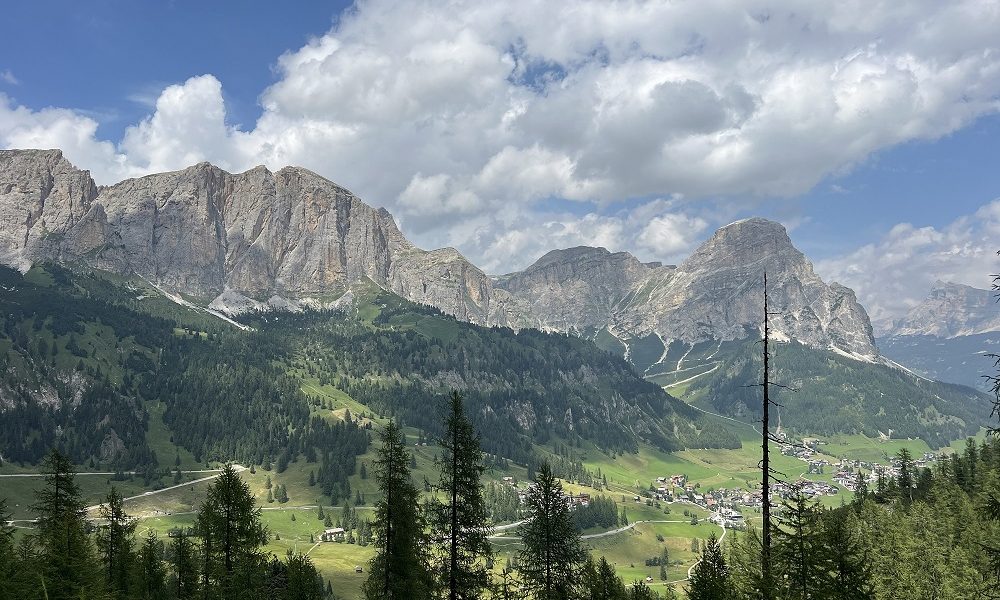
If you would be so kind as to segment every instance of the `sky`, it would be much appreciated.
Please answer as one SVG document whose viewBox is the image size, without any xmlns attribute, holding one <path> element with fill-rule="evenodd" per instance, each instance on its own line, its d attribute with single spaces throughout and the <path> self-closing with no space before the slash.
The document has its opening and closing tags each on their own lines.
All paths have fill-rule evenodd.
<svg viewBox="0 0 1000 600">
<path fill-rule="evenodd" d="M 393 213 L 406 236 L 424 248 L 454 246 L 485 271 L 498 274 L 526 267 L 547 250 L 587 244 L 632 252 L 643 261 L 680 262 L 720 226 L 753 214 L 781 221 L 822 277 L 853 287 L 876 323 L 897 318 L 922 299 L 938 279 L 987 288 L 1000 258 L 1000 1 L 744 1 L 728 0 L 621 2 L 367 0 L 359 2 L 154 2 L 37 0 L 10 4 L 0 25 L 0 148 L 56 147 L 102 184 L 208 160 L 235 173 L 259 164 L 305 166 Z"/>
</svg>

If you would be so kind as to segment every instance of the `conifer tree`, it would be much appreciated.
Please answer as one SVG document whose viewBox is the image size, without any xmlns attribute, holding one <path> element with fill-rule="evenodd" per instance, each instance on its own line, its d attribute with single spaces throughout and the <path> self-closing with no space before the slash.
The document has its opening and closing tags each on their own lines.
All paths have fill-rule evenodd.
<svg viewBox="0 0 1000 600">
<path fill-rule="evenodd" d="M 154 530 L 150 530 L 139 549 L 136 559 L 136 567 L 135 588 L 129 597 L 144 600 L 162 600 L 166 598 L 166 574 L 162 559 L 162 546 Z"/>
<path fill-rule="evenodd" d="M 824 562 L 822 541 L 817 508 L 811 504 L 800 490 L 796 490 L 793 496 L 784 502 L 780 527 L 775 529 L 775 568 L 779 576 L 775 578 L 778 586 L 783 588 L 780 598 L 792 600 L 815 598 L 819 592 L 827 586 L 828 580 Z"/>
<path fill-rule="evenodd" d="M 702 553 L 701 559 L 693 569 L 686 591 L 689 600 L 730 600 L 733 596 L 731 592 L 729 571 L 721 550 L 721 545 L 712 533 Z"/>
<path fill-rule="evenodd" d="M 15 598 L 14 582 L 18 569 L 15 565 L 16 556 L 14 538 L 15 528 L 9 524 L 12 515 L 8 511 L 6 498 L 0 498 L 0 581 L 8 583 L 6 589 L 0 589 L 0 599 Z"/>
<path fill-rule="evenodd" d="M 822 549 L 825 566 L 830 575 L 824 582 L 826 597 L 830 600 L 869 600 L 874 598 L 871 581 L 871 558 L 865 554 L 856 538 L 856 532 L 861 528 L 854 513 L 840 510 L 829 512 L 823 520 L 823 541 Z"/>
<path fill-rule="evenodd" d="M 50 600 L 78 600 L 103 596 L 103 587 L 97 561 L 94 556 L 93 549 L 86 531 L 85 510 L 79 489 L 76 483 L 72 464 L 66 455 L 53 448 L 44 461 L 45 485 L 36 495 L 36 503 L 31 507 L 37 515 L 37 536 L 39 560 L 43 575 L 45 593 Z"/>
<path fill-rule="evenodd" d="M 859 468 L 855 478 L 855 487 L 854 496 L 851 503 L 856 507 L 859 507 L 868 497 L 867 479 Z"/>
<path fill-rule="evenodd" d="M 99 507 L 99 515 L 105 522 L 98 527 L 96 539 L 98 551 L 102 560 L 107 588 L 113 598 L 128 598 L 130 574 L 134 557 L 134 534 L 137 524 L 137 520 L 129 516 L 124 509 L 124 498 L 113 485 L 104 503 Z"/>
<path fill-rule="evenodd" d="M 309 557 L 303 554 L 288 551 L 284 564 L 285 580 L 284 593 L 281 597 L 290 600 L 322 600 L 324 596 L 323 581 Z"/>
<path fill-rule="evenodd" d="M 913 501 L 914 475 L 913 471 L 914 467 L 912 456 L 909 450 L 904 447 L 899 450 L 897 457 L 899 464 L 899 469 L 896 481 L 900 500 L 908 507 Z"/>
<path fill-rule="evenodd" d="M 197 518 L 198 527 L 203 540 L 203 593 L 226 600 L 240 598 L 242 590 L 254 587 L 263 559 L 260 548 L 269 539 L 261 520 L 261 510 L 256 505 L 248 484 L 241 479 L 231 464 L 227 464 L 220 475 L 209 488 Z"/>
<path fill-rule="evenodd" d="M 363 586 L 364 595 L 369 600 L 401 600 L 405 599 L 424 600 L 431 596 L 433 581 L 429 570 L 423 517 L 418 506 L 419 492 L 412 481 L 404 435 L 397 423 L 391 422 L 383 430 L 381 436 L 382 444 L 373 465 L 377 484 L 382 497 L 376 506 L 374 528 L 374 543 L 377 552 L 370 562 L 369 575 Z"/>
<path fill-rule="evenodd" d="M 198 566 L 195 545 L 183 532 L 175 538 L 171 545 L 171 565 L 172 573 L 171 577 L 173 596 L 178 600 L 187 600 L 196 598 L 199 592 Z"/>
<path fill-rule="evenodd" d="M 624 600 L 629 596 L 625 586 L 603 555 L 596 564 L 589 556 L 581 569 L 580 584 L 582 597 L 588 600 Z"/>
<path fill-rule="evenodd" d="M 478 436 L 464 412 L 463 399 L 457 391 L 450 396 L 450 409 L 445 421 L 445 434 L 438 442 L 442 447 L 440 483 L 435 488 L 444 500 L 431 504 L 430 519 L 432 541 L 435 546 L 435 571 L 444 591 L 443 595 L 450 600 L 478 598 L 489 585 L 489 574 L 485 564 L 491 559 L 492 549 L 489 543 L 490 528 L 487 523 L 487 511 L 479 479 L 484 470 L 482 453 Z"/>
<path fill-rule="evenodd" d="M 528 491 L 526 505 L 527 519 L 518 530 L 524 546 L 518 555 L 518 567 L 526 586 L 537 600 L 563 600 L 575 597 L 575 587 L 576 575 L 586 557 L 578 530 L 575 525 L 560 482 L 554 476 L 550 465 L 546 460 L 538 468 L 534 484 Z"/>
</svg>

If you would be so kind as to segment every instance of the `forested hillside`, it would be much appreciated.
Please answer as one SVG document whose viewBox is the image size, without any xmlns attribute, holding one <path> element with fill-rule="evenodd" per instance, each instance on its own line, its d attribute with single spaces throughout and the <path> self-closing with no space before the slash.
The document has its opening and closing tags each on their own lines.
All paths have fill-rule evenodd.
<svg viewBox="0 0 1000 600">
<path fill-rule="evenodd" d="M 988 423 L 991 407 L 990 396 L 968 387 L 932 381 L 886 365 L 870 363 L 791 343 L 773 345 L 772 380 L 788 387 L 774 387 L 772 394 L 780 404 L 780 426 L 805 434 L 861 433 L 873 437 L 883 434 L 896 438 L 920 438 L 935 448 L 976 433 Z M 715 357 L 714 370 L 711 375 L 692 381 L 687 393 L 699 398 L 718 413 L 758 418 L 760 407 L 760 389 L 746 386 L 760 381 L 762 369 L 759 344 L 747 343 L 730 345 L 729 350 Z M 984 360 L 983 368 L 990 365 Z"/>
<path fill-rule="evenodd" d="M 357 421 L 336 416 L 320 400 L 301 391 L 305 375 L 338 387 L 363 405 L 434 434 L 438 426 L 433 408 L 450 389 L 463 389 L 489 452 L 524 463 L 532 459 L 532 443 L 544 443 L 553 437 L 589 439 L 612 452 L 634 452 L 642 440 L 667 450 L 690 446 L 736 446 L 737 438 L 713 425 L 700 429 L 698 413 L 637 376 L 626 363 L 579 339 L 553 334 L 480 328 L 366 287 L 347 311 L 257 315 L 246 330 L 200 310 L 173 303 L 152 287 L 101 273 L 50 266 L 21 273 L 1 268 L 0 389 L 0 452 L 4 460 L 34 464 L 53 446 L 63 447 L 76 463 L 118 470 L 169 464 L 173 456 L 157 456 L 149 444 L 150 430 L 165 425 L 174 444 L 191 452 L 196 461 L 233 460 L 256 464 L 294 460 L 300 455 L 327 463 L 325 489 L 343 485 L 355 467 L 353 457 L 367 450 L 369 433 Z M 162 407 L 162 425 L 150 417 L 154 406 Z"/>
<path fill-rule="evenodd" d="M 357 300 L 372 309 L 368 319 L 355 319 L 340 313 L 315 313 L 262 315 L 248 321 L 268 339 L 282 339 L 281 346 L 297 345 L 300 364 L 320 382 L 334 384 L 362 404 L 436 436 L 440 431 L 439 407 L 442 397 L 451 390 L 461 390 L 488 452 L 526 463 L 530 457 L 532 443 L 545 444 L 556 438 L 572 441 L 580 436 L 611 452 L 635 452 L 643 441 L 667 451 L 690 447 L 739 447 L 739 442 L 730 432 L 700 418 L 699 413 L 638 376 L 626 362 L 577 337 L 526 330 L 516 333 L 506 328 L 483 328 L 462 323 L 434 308 L 415 305 L 389 293 L 373 290 L 371 300 Z"/>
</svg>

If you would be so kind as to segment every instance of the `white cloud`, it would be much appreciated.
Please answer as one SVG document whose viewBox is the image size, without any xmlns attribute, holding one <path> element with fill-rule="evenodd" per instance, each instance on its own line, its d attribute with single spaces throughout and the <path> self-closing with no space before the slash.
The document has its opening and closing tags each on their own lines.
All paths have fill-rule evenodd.
<svg viewBox="0 0 1000 600">
<path fill-rule="evenodd" d="M 0 92 L 0 146 L 11 148 L 60 148 L 80 166 L 91 169 L 94 177 L 105 182 L 119 179 L 127 175 L 126 157 L 116 151 L 114 143 L 96 140 L 97 121 L 80 113 L 65 109 L 51 108 L 34 111 L 14 104 L 10 98 Z"/>
<path fill-rule="evenodd" d="M 877 0 L 823 3 L 808 0 L 671 2 L 543 1 L 441 3 L 428 1 L 361 0 L 328 33 L 277 59 L 277 82 L 260 94 L 263 113 L 254 125 L 241 131 L 228 124 L 220 81 L 208 74 L 163 89 L 152 113 L 115 144 L 95 139 L 96 124 L 81 113 L 56 109 L 28 110 L 3 97 L 0 107 L 0 145 L 57 145 L 105 184 L 126 175 L 181 167 L 205 159 L 235 171 L 263 163 L 275 168 L 290 164 L 306 166 L 348 187 L 373 204 L 389 207 L 415 242 L 425 246 L 455 245 L 477 262 L 504 267 L 533 258 L 534 244 L 516 240 L 526 230 L 551 236 L 545 249 L 574 240 L 582 227 L 609 227 L 578 239 L 614 238 L 615 222 L 637 222 L 630 215 L 608 217 L 619 200 L 680 194 L 686 197 L 796 195 L 882 149 L 905 141 L 943 136 L 1000 107 L 1000 9 L 995 1 Z M 658 226 L 618 237 L 619 248 L 662 255 L 687 244 L 670 232 L 692 226 L 659 214 Z M 551 197 L 583 203 L 582 209 L 555 216 L 547 207 Z M 505 240 L 520 250 L 492 256 Z"/>
<path fill-rule="evenodd" d="M 908 223 L 897 224 L 877 242 L 866 245 L 847 255 L 817 262 L 817 271 L 826 278 L 838 281 L 854 289 L 875 323 L 883 324 L 900 317 L 922 300 L 938 280 L 960 283 L 980 288 L 989 288 L 992 273 L 1000 272 L 1000 260 L 995 253 L 1000 247 L 1000 203 L 999 199 L 980 208 L 975 214 L 962 217 L 943 227 L 916 227 Z"/>
<path fill-rule="evenodd" d="M 8 84 L 13 85 L 19 85 L 20 81 L 16 77 L 10 69 L 6 69 L 0 72 L 0 79 Z"/>
</svg>

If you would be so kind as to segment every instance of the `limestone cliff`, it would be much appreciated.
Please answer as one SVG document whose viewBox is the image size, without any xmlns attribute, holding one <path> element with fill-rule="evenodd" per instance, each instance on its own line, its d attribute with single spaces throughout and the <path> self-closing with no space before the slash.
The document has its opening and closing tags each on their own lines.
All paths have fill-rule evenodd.
<svg viewBox="0 0 1000 600">
<path fill-rule="evenodd" d="M 164 289 L 193 296 L 225 309 L 227 299 L 320 296 L 340 293 L 353 283 L 368 279 L 409 299 L 433 305 L 461 319 L 480 324 L 519 325 L 509 307 L 514 301 L 504 292 L 495 290 L 491 279 L 454 250 L 421 251 L 406 240 L 387 211 L 371 207 L 345 189 L 305 169 L 289 167 L 273 173 L 262 166 L 233 175 L 205 162 L 180 171 L 145 176 L 98 189 L 87 172 L 73 167 L 58 151 L 0 150 L 0 260 L 22 268 L 39 261 L 82 262 L 111 272 L 142 277 Z"/>
</svg>

